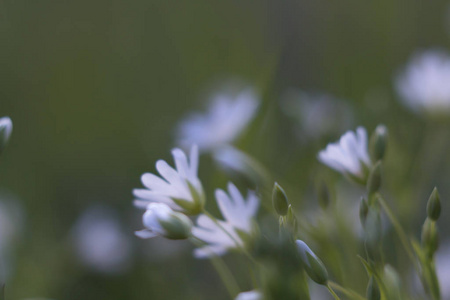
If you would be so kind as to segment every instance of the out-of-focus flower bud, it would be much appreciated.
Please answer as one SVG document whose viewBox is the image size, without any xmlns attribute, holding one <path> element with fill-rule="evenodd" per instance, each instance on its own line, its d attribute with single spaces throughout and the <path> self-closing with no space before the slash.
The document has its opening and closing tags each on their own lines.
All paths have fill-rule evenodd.
<svg viewBox="0 0 450 300">
<path fill-rule="evenodd" d="M 12 132 L 13 126 L 11 119 L 8 117 L 3 117 L 1 118 L 0 119 L 0 153 L 2 153 L 6 146 L 9 140 L 10 136 Z"/>
<path fill-rule="evenodd" d="M 142 238 L 150 238 L 156 236 L 162 236 L 167 238 L 176 240 L 181 239 L 186 239 L 191 236 L 192 222 L 187 216 L 181 213 L 173 211 L 170 207 L 165 204 L 159 203 L 152 203 L 148 205 L 147 210 L 144 214 L 143 218 L 143 222 L 146 229 L 136 232 L 136 235 Z"/>
<path fill-rule="evenodd" d="M 379 160 L 383 159 L 385 154 L 387 143 L 388 136 L 388 132 L 387 128 L 383 125 L 378 125 L 372 135 L 370 139 L 370 147 L 369 145 L 370 153 L 373 162 L 377 162 Z"/>
<path fill-rule="evenodd" d="M 372 275 L 369 280 L 369 281 L 366 292 L 366 296 L 368 300 L 380 300 L 381 298 L 380 290 L 376 280 Z"/>
<path fill-rule="evenodd" d="M 368 179 L 367 186 L 367 190 L 369 195 L 371 195 L 375 193 L 380 189 L 381 183 L 381 163 L 380 161 L 375 164 L 375 165 L 371 171 Z"/>
<path fill-rule="evenodd" d="M 283 216 L 287 215 L 288 211 L 288 208 L 289 204 L 287 196 L 285 192 L 279 184 L 275 182 L 273 189 L 272 196 L 272 200 L 273 206 L 278 215 Z"/>
<path fill-rule="evenodd" d="M 437 250 L 439 245 L 439 239 L 438 230 L 436 222 L 432 220 L 427 218 L 424 223 L 424 224 L 422 228 L 422 233 L 421 237 L 423 246 L 426 250 L 428 255 L 432 257 Z"/>
<path fill-rule="evenodd" d="M 432 192 L 428 200 L 427 207 L 427 212 L 428 218 L 434 221 L 437 221 L 440 215 L 441 211 L 440 196 L 438 191 L 436 187 L 435 187 Z"/>
<path fill-rule="evenodd" d="M 298 251 L 300 255 L 300 258 L 305 269 L 310 278 L 317 283 L 322 285 L 326 285 L 328 278 L 328 273 L 323 263 L 322 262 L 303 241 L 297 239 L 296 243 Z"/>
<path fill-rule="evenodd" d="M 324 210 L 329 206 L 330 202 L 330 193 L 328 188 L 325 182 L 321 182 L 318 189 L 318 202 L 321 208 Z"/>
</svg>

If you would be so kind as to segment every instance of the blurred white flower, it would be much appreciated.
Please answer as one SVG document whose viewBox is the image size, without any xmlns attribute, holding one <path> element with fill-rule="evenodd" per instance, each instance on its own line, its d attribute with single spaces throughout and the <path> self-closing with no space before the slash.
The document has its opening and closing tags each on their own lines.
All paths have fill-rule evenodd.
<svg viewBox="0 0 450 300">
<path fill-rule="evenodd" d="M 228 183 L 228 194 L 220 189 L 216 190 L 216 199 L 220 210 L 225 220 L 224 222 L 220 220 L 216 221 L 205 215 L 200 215 L 197 221 L 197 225 L 192 230 L 192 235 L 208 244 L 207 245 L 194 251 L 194 255 L 198 258 L 204 258 L 213 255 L 223 255 L 230 249 L 242 247 L 244 246 L 243 236 L 247 235 L 251 235 L 253 227 L 253 221 L 259 206 L 259 200 L 253 192 L 249 192 L 246 201 L 234 184 Z"/>
<path fill-rule="evenodd" d="M 435 114 L 450 113 L 450 56 L 446 53 L 439 50 L 428 50 L 414 55 L 405 69 L 397 77 L 395 81 L 395 87 L 404 104 L 412 110 L 416 112 L 427 112 Z"/>
<path fill-rule="evenodd" d="M 259 105 L 258 97 L 253 89 L 245 89 L 235 96 L 225 93 L 220 93 L 216 95 L 210 105 L 208 112 L 205 114 L 195 113 L 187 117 L 180 125 L 178 131 L 178 143 L 184 147 L 188 147 L 193 144 L 198 145 L 201 151 L 210 151 L 228 144 L 232 142 L 238 137 L 253 118 Z"/>
<path fill-rule="evenodd" d="M 366 130 L 362 127 L 358 127 L 355 133 L 351 131 L 346 132 L 340 139 L 339 142 L 328 144 L 326 148 L 318 153 L 318 157 L 319 161 L 333 169 L 349 177 L 358 182 L 365 183 L 368 172 L 371 166 L 371 163 L 368 151 L 368 139 Z"/>
<path fill-rule="evenodd" d="M 191 233 L 192 221 L 186 216 L 184 214 L 173 211 L 168 205 L 161 203 L 150 203 L 148 206 L 146 211 L 143 216 L 143 224 L 147 228 L 136 232 L 136 235 L 142 238 L 151 238 L 157 236 L 162 236 L 171 239 L 185 239 L 189 237 Z"/>
<path fill-rule="evenodd" d="M 269 176 L 265 168 L 256 160 L 247 154 L 239 150 L 232 146 L 227 146 L 216 150 L 213 154 L 213 157 L 215 161 L 221 168 L 230 173 L 243 175 L 250 180 L 255 183 L 263 183 L 269 180 Z"/>
<path fill-rule="evenodd" d="M 189 162 L 183 150 L 173 148 L 172 153 L 175 162 L 176 170 L 171 167 L 163 160 L 157 161 L 156 168 L 160 174 L 164 179 L 150 173 L 146 173 L 142 175 L 141 180 L 146 189 L 133 189 L 134 196 L 138 198 L 134 202 L 137 207 L 146 209 L 149 203 L 153 202 L 157 202 L 166 204 L 176 211 L 180 211 L 189 214 L 198 214 L 202 210 L 204 203 L 204 192 L 200 181 L 197 175 L 199 159 L 198 148 L 194 145 L 191 149 Z"/>
<path fill-rule="evenodd" d="M 13 126 L 11 119 L 8 117 L 3 117 L 1 118 L 0 119 L 0 151 L 1 153 L 4 149 L 9 140 L 10 136 L 12 132 Z"/>
<path fill-rule="evenodd" d="M 298 135 L 301 140 L 310 139 L 317 139 L 330 134 L 341 132 L 348 129 L 352 125 L 353 115 L 350 107 L 345 102 L 330 95 L 321 93 L 315 94 L 311 94 L 296 90 L 288 90 L 281 101 L 281 108 L 286 115 L 295 119 L 299 124 L 299 130 Z"/>
<path fill-rule="evenodd" d="M 252 290 L 254 291 L 250 291 L 239 293 L 235 299 L 236 300 L 262 300 L 263 298 L 263 297 L 262 293 L 256 290 Z"/>
<path fill-rule="evenodd" d="M 132 246 L 131 241 L 128 235 L 124 233 L 121 223 L 117 218 L 114 211 L 106 207 L 100 206 L 95 206 L 86 210 L 78 220 L 74 226 L 72 234 L 72 241 L 74 245 L 75 253 L 80 261 L 85 265 L 98 272 L 114 274 L 123 272 L 129 267 L 131 262 Z"/>
</svg>

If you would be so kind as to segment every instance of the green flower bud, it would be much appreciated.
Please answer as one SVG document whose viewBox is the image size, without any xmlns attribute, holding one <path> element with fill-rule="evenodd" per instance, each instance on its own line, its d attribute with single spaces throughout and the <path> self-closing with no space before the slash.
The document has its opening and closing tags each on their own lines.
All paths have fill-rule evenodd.
<svg viewBox="0 0 450 300">
<path fill-rule="evenodd" d="M 289 203 L 286 194 L 279 184 L 275 182 L 273 189 L 272 196 L 272 200 L 273 206 L 278 215 L 284 216 L 288 213 L 288 209 Z"/>
<path fill-rule="evenodd" d="M 320 207 L 324 210 L 329 206 L 330 200 L 330 195 L 329 190 L 325 182 L 321 182 L 321 183 L 318 189 L 318 200 Z"/>
<path fill-rule="evenodd" d="M 4 117 L 0 118 L 0 154 L 4 150 L 9 140 L 10 136 L 12 132 L 13 125 L 11 119 L 8 117 Z"/>
<path fill-rule="evenodd" d="M 361 197 L 359 213 L 360 221 L 363 227 L 365 227 L 365 224 L 369 208 L 367 201 L 364 197 Z"/>
<path fill-rule="evenodd" d="M 322 285 L 326 285 L 328 278 L 328 273 L 323 263 L 322 262 L 303 241 L 297 239 L 296 243 L 298 251 L 300 255 L 300 258 L 305 269 L 310 278 L 317 283 Z"/>
<path fill-rule="evenodd" d="M 380 189 L 381 183 L 381 163 L 382 162 L 378 161 L 373 168 L 370 173 L 367 183 L 367 190 L 369 195 L 371 195 L 375 193 Z"/>
<path fill-rule="evenodd" d="M 422 244 L 425 249 L 430 257 L 434 255 L 434 254 L 437 250 L 439 245 L 439 239 L 438 230 L 436 222 L 432 220 L 427 218 L 424 223 L 423 227 L 422 228 L 422 236 L 421 234 Z"/>
<path fill-rule="evenodd" d="M 366 292 L 366 296 L 368 300 L 380 300 L 381 298 L 379 287 L 376 280 L 375 280 L 373 276 L 371 276 L 369 280 L 369 281 Z"/>
<path fill-rule="evenodd" d="M 375 130 L 370 139 L 370 145 L 369 147 L 372 160 L 372 161 L 376 162 L 379 160 L 383 159 L 386 149 L 388 135 L 388 131 L 386 127 L 383 125 L 378 125 Z"/>
<path fill-rule="evenodd" d="M 429 218 L 434 221 L 437 221 L 440 215 L 441 210 L 440 197 L 439 193 L 436 187 L 435 187 L 432 192 L 428 200 L 427 207 L 427 212 L 428 218 Z"/>
</svg>

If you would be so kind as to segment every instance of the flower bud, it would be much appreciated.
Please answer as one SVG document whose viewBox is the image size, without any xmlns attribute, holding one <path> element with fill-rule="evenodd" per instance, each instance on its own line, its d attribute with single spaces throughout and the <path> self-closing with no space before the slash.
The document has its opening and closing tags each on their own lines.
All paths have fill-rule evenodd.
<svg viewBox="0 0 450 300">
<path fill-rule="evenodd" d="M 191 230 L 193 225 L 191 220 L 185 215 L 181 213 L 173 211 L 170 207 L 162 203 L 150 203 L 143 217 L 143 222 L 146 229 L 136 232 L 136 235 L 142 238 L 150 238 L 159 235 L 167 238 L 176 240 L 179 239 L 187 239 L 191 234 Z"/>
<path fill-rule="evenodd" d="M 318 189 L 318 200 L 320 207 L 324 210 L 329 206 L 330 200 L 330 195 L 329 190 L 325 182 L 321 182 L 321 183 Z"/>
<path fill-rule="evenodd" d="M 298 251 L 300 255 L 300 258 L 305 269 L 310 278 L 317 283 L 323 285 L 327 284 L 328 278 L 328 273 L 323 263 L 322 262 L 303 241 L 297 239 L 296 243 Z"/>
<path fill-rule="evenodd" d="M 12 131 L 13 125 L 11 119 L 8 117 L 3 117 L 1 118 L 0 119 L 0 154 L 4 150 L 8 142 Z"/>
<path fill-rule="evenodd" d="M 368 300 L 380 300 L 381 298 L 379 287 L 376 280 L 372 275 L 369 280 L 369 281 L 366 292 L 366 296 Z"/>
<path fill-rule="evenodd" d="M 382 162 L 378 161 L 373 168 L 370 173 L 367 183 L 367 190 L 369 195 L 371 195 L 375 193 L 380 189 L 381 183 L 381 163 Z"/>
<path fill-rule="evenodd" d="M 278 215 L 283 216 L 285 216 L 288 212 L 288 208 L 289 204 L 288 199 L 284 191 L 281 186 L 277 183 L 275 182 L 273 189 L 272 196 L 272 200 L 273 206 Z"/>
<path fill-rule="evenodd" d="M 440 215 L 441 210 L 440 197 L 439 193 L 436 187 L 435 187 L 432 192 L 428 200 L 427 207 L 427 212 L 428 218 L 429 218 L 434 221 L 437 221 Z"/>
<path fill-rule="evenodd" d="M 422 228 L 422 236 L 421 234 L 422 244 L 425 249 L 430 257 L 435 253 L 438 248 L 439 244 L 439 240 L 438 229 L 435 221 L 432 220 L 427 218 L 424 223 L 423 227 Z"/>
<path fill-rule="evenodd" d="M 383 159 L 383 158 L 385 154 L 388 135 L 388 131 L 386 127 L 383 125 L 378 125 L 372 135 L 370 139 L 370 152 L 373 163 Z"/>
</svg>

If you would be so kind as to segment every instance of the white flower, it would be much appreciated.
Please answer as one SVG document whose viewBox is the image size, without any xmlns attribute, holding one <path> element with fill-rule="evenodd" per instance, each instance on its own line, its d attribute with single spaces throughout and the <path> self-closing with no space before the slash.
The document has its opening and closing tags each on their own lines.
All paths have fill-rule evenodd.
<svg viewBox="0 0 450 300">
<path fill-rule="evenodd" d="M 100 206 L 96 206 L 88 209 L 79 219 L 73 228 L 72 237 L 75 253 L 82 263 L 96 271 L 104 273 L 120 273 L 126 270 L 130 266 L 131 260 L 132 245 L 128 235 L 124 233 L 121 223 L 117 218 L 115 212 L 108 208 Z"/>
<path fill-rule="evenodd" d="M 253 192 L 249 192 L 246 201 L 234 184 L 228 183 L 228 194 L 221 190 L 216 190 L 216 199 L 220 210 L 225 220 L 223 221 L 220 220 L 216 221 L 205 215 L 200 215 L 197 221 L 197 226 L 192 229 L 192 235 L 208 244 L 201 248 L 195 250 L 194 255 L 198 258 L 204 258 L 213 255 L 223 255 L 230 249 L 243 247 L 244 243 L 243 236 L 247 235 L 251 235 L 253 227 L 253 220 L 257 212 L 259 205 L 259 200 Z"/>
<path fill-rule="evenodd" d="M 135 232 L 138 237 L 145 238 L 151 238 L 157 236 L 162 236 L 171 239 L 185 239 L 189 237 L 191 233 L 192 221 L 186 216 L 184 214 L 173 211 L 168 205 L 161 203 L 150 203 L 148 206 L 146 211 L 143 216 L 143 223 L 146 229 Z"/>
<path fill-rule="evenodd" d="M 237 295 L 238 296 L 234 299 L 237 300 L 262 300 L 263 298 L 262 293 L 256 290 L 252 290 L 254 291 L 243 292 Z"/>
<path fill-rule="evenodd" d="M 320 161 L 331 168 L 359 182 L 365 183 L 368 171 L 371 166 L 371 163 L 368 151 L 368 139 L 366 130 L 362 127 L 357 127 L 356 134 L 350 130 L 344 134 L 337 143 L 329 144 L 326 149 L 319 152 L 318 157 L 319 161 Z"/>
<path fill-rule="evenodd" d="M 197 144 L 201 151 L 210 151 L 233 142 L 238 137 L 253 118 L 259 105 L 255 92 L 251 89 L 246 89 L 238 94 L 234 97 L 225 93 L 221 93 L 215 96 L 206 114 L 195 113 L 190 116 L 180 123 L 178 134 L 179 144 L 185 147 L 193 144 Z"/>
<path fill-rule="evenodd" d="M 0 152 L 4 150 L 5 147 L 9 140 L 10 136 L 12 132 L 13 125 L 11 119 L 8 117 L 3 117 L 1 118 L 0 119 Z"/>
<path fill-rule="evenodd" d="M 401 98 L 406 106 L 416 112 L 420 112 L 424 111 L 432 113 L 450 113 L 450 56 L 445 52 L 438 50 L 429 50 L 414 55 L 405 69 L 396 79 L 395 83 L 396 89 Z"/>
<path fill-rule="evenodd" d="M 341 132 L 348 129 L 351 125 L 353 120 L 353 115 L 350 107 L 345 102 L 330 95 L 322 93 L 313 94 L 295 90 L 288 90 L 281 101 L 281 107 L 285 114 L 295 119 L 299 124 L 298 136 L 303 141 L 320 138 L 331 134 Z"/>
<path fill-rule="evenodd" d="M 142 175 L 141 180 L 143 184 L 147 189 L 137 189 L 133 190 L 133 195 L 139 199 L 134 200 L 135 205 L 141 208 L 147 208 L 148 204 L 152 202 L 157 202 L 166 204 L 176 211 L 180 211 L 189 214 L 197 214 L 202 210 L 204 203 L 204 195 L 201 183 L 197 176 L 199 155 L 197 146 L 192 146 L 190 154 L 189 162 L 184 152 L 179 149 L 173 149 L 172 153 L 175 162 L 176 170 L 169 166 L 165 161 L 161 160 L 157 161 L 156 168 L 160 174 L 164 179 L 150 173 L 146 173 Z"/>
</svg>

